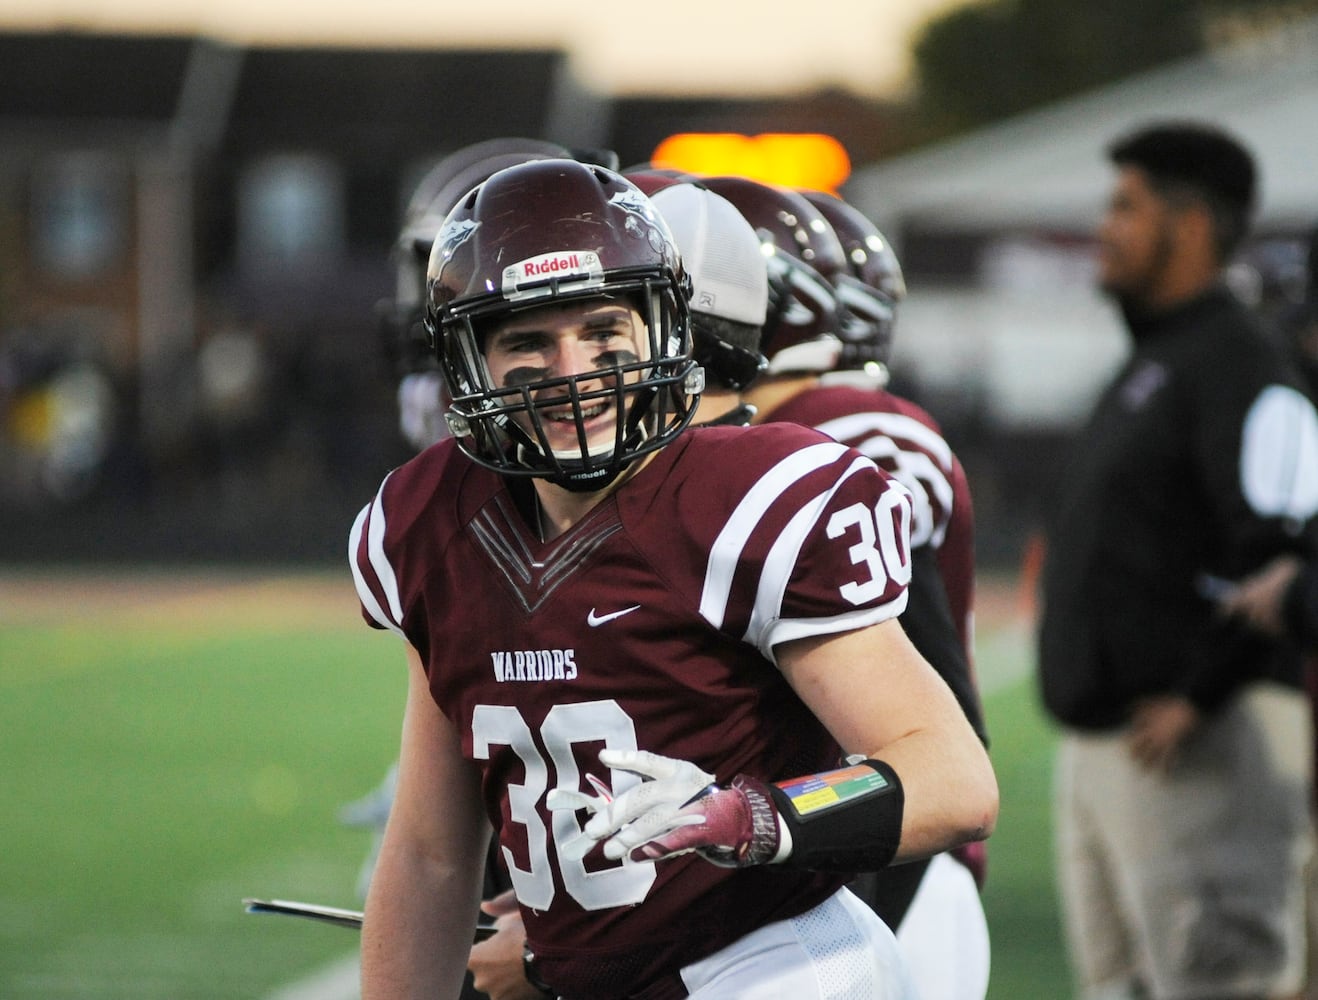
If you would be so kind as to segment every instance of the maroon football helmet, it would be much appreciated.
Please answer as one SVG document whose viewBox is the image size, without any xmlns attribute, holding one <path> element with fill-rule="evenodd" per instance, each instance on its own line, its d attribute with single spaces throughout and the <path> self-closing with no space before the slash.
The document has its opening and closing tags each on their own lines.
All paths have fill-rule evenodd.
<svg viewBox="0 0 1318 1000">
<path fill-rule="evenodd" d="M 847 269 L 842 247 L 824 216 L 800 194 L 737 176 L 703 178 L 700 182 L 735 205 L 758 232 L 766 249 L 769 267 L 769 308 L 760 347 L 769 360 L 769 372 L 811 371 L 820 372 L 834 369 L 840 351 L 839 312 L 834 283 Z"/>
<path fill-rule="evenodd" d="M 818 191 L 802 191 L 803 196 L 828 220 L 844 249 L 848 270 L 836 284 L 843 315 L 839 331 L 844 343 L 843 353 L 838 365 L 839 369 L 865 369 L 871 366 L 882 366 L 885 373 L 891 353 L 897 306 L 905 296 L 906 289 L 901 267 L 891 246 L 874 223 L 852 205 L 836 197 Z"/>
<path fill-rule="evenodd" d="M 700 370 L 691 359 L 687 280 L 668 228 L 643 192 L 614 171 L 563 158 L 522 163 L 495 173 L 467 194 L 448 215 L 433 243 L 428 274 L 427 323 L 453 400 L 447 420 L 462 449 L 477 462 L 508 476 L 540 476 L 577 492 L 602 489 L 634 460 L 669 443 L 690 422 L 702 384 Z M 483 334 L 518 311 L 567 301 L 622 298 L 637 308 L 647 330 L 648 357 L 620 358 L 605 371 L 549 378 L 503 387 L 494 384 L 483 356 Z M 576 422 L 578 447 L 567 453 L 551 449 L 539 409 L 570 404 Z M 617 422 L 611 448 L 588 444 L 584 412 L 599 402 L 610 403 Z"/>
</svg>

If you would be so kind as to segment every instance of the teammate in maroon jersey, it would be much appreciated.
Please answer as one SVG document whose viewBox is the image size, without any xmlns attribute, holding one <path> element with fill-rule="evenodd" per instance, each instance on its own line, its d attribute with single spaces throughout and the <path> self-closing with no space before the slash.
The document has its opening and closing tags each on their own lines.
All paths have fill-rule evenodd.
<svg viewBox="0 0 1318 1000">
<path fill-rule="evenodd" d="M 724 996 L 756 981 L 804 997 L 819 995 L 813 945 L 866 996 L 907 996 L 903 970 L 883 925 L 841 888 L 850 872 L 927 855 L 988 833 L 997 817 L 996 787 L 986 754 L 946 687 L 910 645 L 895 618 L 905 604 L 907 493 L 862 456 L 807 429 L 718 427 L 685 432 L 700 381 L 689 355 L 682 271 L 662 222 L 637 189 L 608 171 L 552 159 L 497 172 L 450 214 L 432 252 L 430 316 L 451 394 L 454 435 L 391 474 L 355 523 L 349 551 L 366 619 L 405 638 L 411 671 L 396 800 L 367 904 L 363 940 L 363 997 L 452 996 L 460 983 L 479 891 L 480 860 L 491 825 L 510 870 L 539 974 L 562 996 Z"/>
<path fill-rule="evenodd" d="M 943 674 L 980 736 L 987 739 L 973 668 L 973 516 L 965 474 L 931 416 L 915 404 L 884 390 L 895 312 L 905 288 L 896 258 L 871 222 L 843 203 L 731 177 L 705 179 L 707 185 L 733 202 L 761 234 L 771 255 L 772 309 L 762 339 L 770 373 L 746 393 L 747 401 L 759 408 L 755 422 L 785 421 L 813 427 L 860 451 L 907 487 L 913 497 L 912 578 L 902 624 L 918 650 Z M 983 853 L 964 852 L 859 877 L 851 886 L 895 931 L 921 994 L 954 1000 L 982 1000 L 987 990 L 989 959 L 988 930 L 976 883 L 983 873 Z M 838 368 L 847 368 L 850 378 L 837 379 Z"/>
</svg>

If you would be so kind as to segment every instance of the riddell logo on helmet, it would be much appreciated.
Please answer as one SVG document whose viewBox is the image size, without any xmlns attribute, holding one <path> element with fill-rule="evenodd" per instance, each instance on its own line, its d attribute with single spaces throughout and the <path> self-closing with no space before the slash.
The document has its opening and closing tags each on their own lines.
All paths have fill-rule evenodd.
<svg viewBox="0 0 1318 1000">
<path fill-rule="evenodd" d="M 602 278 L 602 266 L 597 252 L 586 250 L 562 251 L 540 255 L 520 261 L 506 267 L 503 273 L 503 285 L 506 294 L 526 284 L 534 284 L 551 279 L 585 280 Z"/>
<path fill-rule="evenodd" d="M 526 277 L 546 276 L 567 272 L 574 272 L 580 269 L 581 255 L 577 253 L 571 253 L 566 255 L 535 259 L 522 262 L 523 272 Z"/>
</svg>

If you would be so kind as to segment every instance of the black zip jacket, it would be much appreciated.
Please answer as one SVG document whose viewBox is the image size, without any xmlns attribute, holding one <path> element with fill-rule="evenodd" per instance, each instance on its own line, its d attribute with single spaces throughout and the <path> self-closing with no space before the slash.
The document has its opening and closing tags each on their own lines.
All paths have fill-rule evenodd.
<svg viewBox="0 0 1318 1000">
<path fill-rule="evenodd" d="M 1131 357 L 1101 396 L 1089 423 L 1076 441 L 1048 524 L 1038 651 L 1042 696 L 1047 709 L 1062 724 L 1087 729 L 1110 729 L 1124 724 L 1136 699 L 1156 694 L 1180 694 L 1210 713 L 1247 682 L 1264 677 L 1299 686 L 1299 660 L 1294 650 L 1264 640 L 1215 613 L 1213 590 L 1252 571 L 1282 551 L 1306 552 L 1309 512 L 1276 500 L 1299 480 L 1293 473 L 1304 453 L 1292 422 L 1260 420 L 1259 397 L 1294 408 L 1299 385 L 1285 358 L 1265 339 L 1241 304 L 1220 287 L 1163 315 L 1125 315 L 1135 344 Z M 1268 462 L 1242 467 L 1242 444 L 1249 415 L 1254 441 L 1265 440 Z"/>
</svg>

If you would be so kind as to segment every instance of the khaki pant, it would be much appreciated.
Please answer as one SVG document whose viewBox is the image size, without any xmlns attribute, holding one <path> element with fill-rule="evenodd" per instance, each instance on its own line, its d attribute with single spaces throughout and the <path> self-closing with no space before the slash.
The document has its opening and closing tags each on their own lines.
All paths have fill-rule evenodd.
<svg viewBox="0 0 1318 1000">
<path fill-rule="evenodd" d="M 1063 914 L 1080 997 L 1120 996 L 1138 982 L 1154 1000 L 1185 1000 L 1189 998 L 1282 996 L 1299 992 L 1305 973 L 1305 874 L 1312 847 L 1309 795 L 1311 743 L 1309 710 L 1302 693 L 1273 685 L 1251 685 L 1192 735 L 1169 774 L 1147 772 L 1128 754 L 1124 733 L 1066 733 L 1060 741 L 1056 777 L 1056 848 Z"/>
<path fill-rule="evenodd" d="M 1318 855 L 1311 857 L 1307 875 L 1308 958 L 1308 975 L 1305 993 L 1305 1000 L 1318 1000 Z"/>
</svg>

